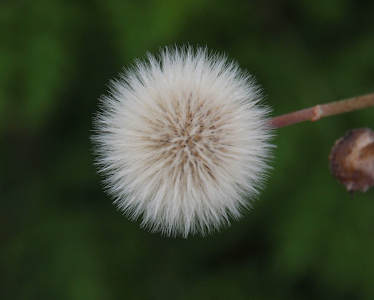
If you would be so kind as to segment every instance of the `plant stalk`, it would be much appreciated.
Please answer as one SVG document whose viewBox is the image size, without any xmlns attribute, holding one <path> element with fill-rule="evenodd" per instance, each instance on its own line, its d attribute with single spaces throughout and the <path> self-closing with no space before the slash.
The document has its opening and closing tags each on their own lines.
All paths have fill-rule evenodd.
<svg viewBox="0 0 374 300">
<path fill-rule="evenodd" d="M 275 128 L 278 128 L 309 120 L 316 121 L 324 117 L 345 113 L 369 107 L 374 106 L 374 93 L 373 93 L 362 96 L 360 96 L 338 101 L 320 105 L 297 111 L 283 115 L 272 118 L 270 122 L 271 126 Z"/>
</svg>

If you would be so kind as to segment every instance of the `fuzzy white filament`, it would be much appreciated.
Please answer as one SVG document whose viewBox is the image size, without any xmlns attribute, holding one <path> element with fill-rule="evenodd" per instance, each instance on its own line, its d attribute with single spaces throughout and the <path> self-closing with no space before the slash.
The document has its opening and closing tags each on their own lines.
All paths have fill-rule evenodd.
<svg viewBox="0 0 374 300">
<path fill-rule="evenodd" d="M 121 74 L 118 80 L 112 81 L 109 95 L 101 97 L 101 109 L 94 120 L 96 133 L 93 137 L 100 170 L 106 177 L 105 184 L 116 205 L 131 219 L 142 218 L 142 226 L 169 236 L 181 235 L 186 238 L 189 233 L 207 233 L 229 223 L 229 217 L 239 218 L 244 208 L 250 207 L 250 202 L 262 186 L 267 169 L 267 162 L 269 155 L 271 131 L 267 118 L 269 109 L 261 104 L 261 94 L 251 75 L 239 69 L 237 64 L 220 55 L 210 53 L 205 49 L 179 48 L 165 48 L 158 57 L 148 54 L 146 61 L 137 61 L 134 67 Z"/>
</svg>

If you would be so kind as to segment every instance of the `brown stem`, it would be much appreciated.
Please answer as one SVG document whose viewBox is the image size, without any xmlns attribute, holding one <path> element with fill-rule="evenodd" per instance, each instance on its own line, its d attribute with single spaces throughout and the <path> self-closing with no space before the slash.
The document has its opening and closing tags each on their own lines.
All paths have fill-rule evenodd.
<svg viewBox="0 0 374 300">
<path fill-rule="evenodd" d="M 352 98 L 335 102 L 319 105 L 305 109 L 283 115 L 272 118 L 270 122 L 273 128 L 277 128 L 282 127 L 309 120 L 314 121 L 318 120 L 324 117 L 348 112 L 374 106 L 374 93 L 366 95 Z"/>
</svg>

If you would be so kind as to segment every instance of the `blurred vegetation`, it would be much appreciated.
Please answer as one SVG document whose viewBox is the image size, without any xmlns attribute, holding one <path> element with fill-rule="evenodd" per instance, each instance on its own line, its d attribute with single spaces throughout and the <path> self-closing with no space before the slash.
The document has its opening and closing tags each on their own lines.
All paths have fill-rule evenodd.
<svg viewBox="0 0 374 300">
<path fill-rule="evenodd" d="M 266 0 L 145 0 L 71 1 L 14 0 L 0 2 L 0 200 L 0 299 L 374 299 L 374 190 L 357 194 L 351 200 L 345 189 L 330 176 L 327 157 L 334 142 L 350 128 L 374 127 L 374 108 L 321 120 L 315 123 L 307 122 L 278 130 L 273 170 L 265 190 L 250 212 L 229 228 L 205 238 L 171 239 L 139 229 L 139 222 L 130 222 L 117 211 L 103 191 L 94 167 L 89 138 L 98 97 L 107 91 L 107 83 L 134 60 L 165 45 L 181 44 L 202 45 L 226 53 L 255 75 L 263 87 L 269 104 L 277 115 L 321 103 L 373 92 L 374 80 L 374 1 L 365 0 L 331 0 L 327 1 L 297 0 L 272 1 Z"/>
</svg>

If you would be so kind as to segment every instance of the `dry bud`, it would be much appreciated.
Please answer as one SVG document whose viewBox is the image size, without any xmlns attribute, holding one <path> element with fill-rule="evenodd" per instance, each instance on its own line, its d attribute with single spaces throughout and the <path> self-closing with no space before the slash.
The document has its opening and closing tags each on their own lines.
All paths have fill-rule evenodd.
<svg viewBox="0 0 374 300">
<path fill-rule="evenodd" d="M 349 130 L 344 136 L 337 140 L 331 150 L 329 158 L 330 162 L 330 168 L 332 175 L 336 178 L 346 187 L 348 191 L 352 193 L 356 191 L 360 191 L 364 192 L 374 185 L 374 132 L 368 128 L 357 129 Z"/>
</svg>

